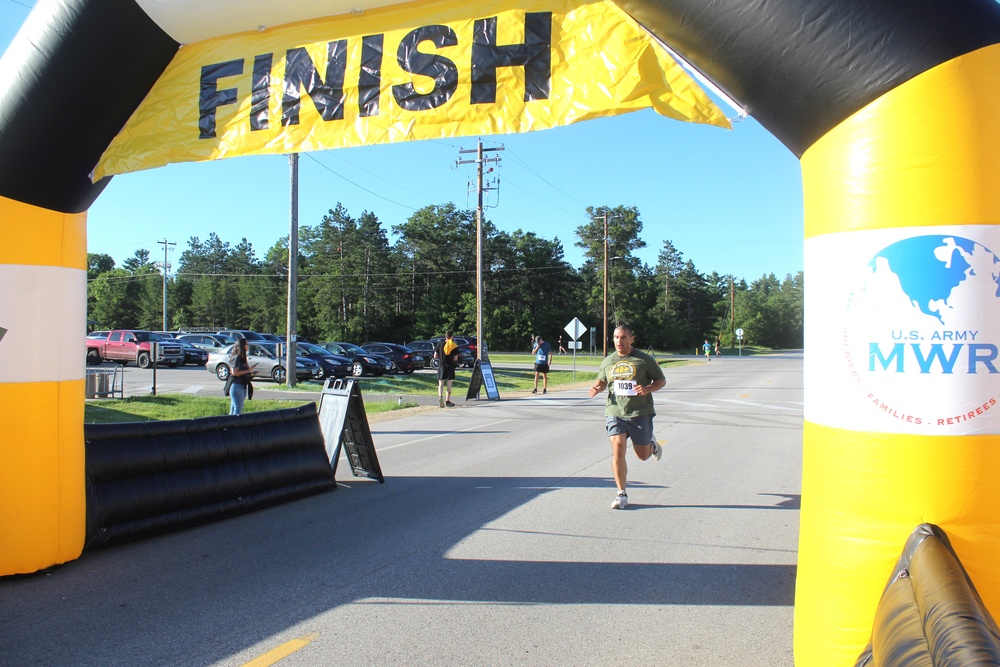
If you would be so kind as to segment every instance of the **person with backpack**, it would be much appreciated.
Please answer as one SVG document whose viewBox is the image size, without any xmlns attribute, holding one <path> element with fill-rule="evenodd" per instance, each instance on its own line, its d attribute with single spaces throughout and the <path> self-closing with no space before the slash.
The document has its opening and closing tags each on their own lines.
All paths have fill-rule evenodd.
<svg viewBox="0 0 1000 667">
<path fill-rule="evenodd" d="M 438 383 L 439 405 L 442 408 L 455 406 L 451 401 L 452 388 L 456 370 L 459 364 L 459 346 L 453 339 L 453 332 L 449 330 L 445 332 L 445 339 L 435 346 L 434 358 L 439 359 L 438 372 Z"/>
</svg>

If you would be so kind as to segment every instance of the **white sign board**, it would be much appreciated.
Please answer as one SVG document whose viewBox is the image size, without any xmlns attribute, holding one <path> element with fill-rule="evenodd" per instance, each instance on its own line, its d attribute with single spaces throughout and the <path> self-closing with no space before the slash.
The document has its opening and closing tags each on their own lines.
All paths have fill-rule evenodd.
<svg viewBox="0 0 1000 667">
<path fill-rule="evenodd" d="M 571 322 L 567 324 L 564 328 L 571 340 L 575 341 L 582 336 L 586 329 L 582 322 L 578 318 L 574 318 Z"/>
<path fill-rule="evenodd" d="M 738 339 L 742 339 L 744 333 L 742 328 L 738 328 L 735 332 L 736 336 Z"/>
</svg>

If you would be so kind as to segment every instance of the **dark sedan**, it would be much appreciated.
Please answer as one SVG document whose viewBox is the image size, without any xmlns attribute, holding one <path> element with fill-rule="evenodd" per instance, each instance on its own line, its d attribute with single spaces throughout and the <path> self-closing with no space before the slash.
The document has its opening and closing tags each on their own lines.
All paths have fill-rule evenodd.
<svg viewBox="0 0 1000 667">
<path fill-rule="evenodd" d="M 182 346 L 184 354 L 184 360 L 181 365 L 191 364 L 199 366 L 206 366 L 208 359 L 210 353 L 186 340 L 178 339 L 174 339 L 174 342 L 178 343 Z"/>
<path fill-rule="evenodd" d="M 404 344 L 418 354 L 423 357 L 424 368 L 437 368 L 436 358 L 434 360 L 435 347 L 434 343 L 428 340 L 417 340 Z"/>
<path fill-rule="evenodd" d="M 393 371 L 393 362 L 388 358 L 368 352 L 355 344 L 343 342 L 325 342 L 318 345 L 337 355 L 347 357 L 352 360 L 352 375 L 356 377 L 367 375 L 379 376 Z"/>
<path fill-rule="evenodd" d="M 424 368 L 424 358 L 409 347 L 391 343 L 374 342 L 361 345 L 363 350 L 389 358 L 393 363 L 397 373 L 412 374 L 415 370 Z"/>
<path fill-rule="evenodd" d="M 296 356 L 309 358 L 318 363 L 323 370 L 323 378 L 343 378 L 353 373 L 353 361 L 348 357 L 337 355 L 322 347 L 305 341 L 297 341 L 296 346 Z"/>
</svg>

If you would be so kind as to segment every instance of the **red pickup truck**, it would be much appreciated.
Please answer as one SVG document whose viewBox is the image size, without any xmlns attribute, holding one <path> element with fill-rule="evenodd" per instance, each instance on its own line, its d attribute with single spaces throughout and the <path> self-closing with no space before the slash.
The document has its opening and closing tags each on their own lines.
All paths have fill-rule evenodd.
<svg viewBox="0 0 1000 667">
<path fill-rule="evenodd" d="M 113 330 L 108 332 L 106 338 L 86 338 L 86 360 L 89 365 L 95 365 L 105 361 L 110 361 L 125 365 L 134 361 L 140 368 L 150 367 L 153 358 L 151 350 L 152 343 L 156 343 L 156 363 L 175 367 L 184 363 L 184 351 L 179 343 L 166 339 L 162 339 L 150 331 L 138 330 Z"/>
</svg>

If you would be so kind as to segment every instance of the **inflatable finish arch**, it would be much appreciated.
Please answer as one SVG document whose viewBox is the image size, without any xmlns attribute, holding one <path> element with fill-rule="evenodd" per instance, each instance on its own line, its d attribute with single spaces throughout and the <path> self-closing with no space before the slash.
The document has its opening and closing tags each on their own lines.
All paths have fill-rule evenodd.
<svg viewBox="0 0 1000 667">
<path fill-rule="evenodd" d="M 78 556 L 83 539 L 82 355 L 76 351 L 84 320 L 85 212 L 113 174 L 179 161 L 456 135 L 528 131 L 649 106 L 676 119 L 725 125 L 724 119 L 657 50 L 636 37 L 649 31 L 739 102 L 802 161 L 805 195 L 806 291 L 805 442 L 795 641 L 796 661 L 805 665 L 848 665 L 866 645 L 881 589 L 910 531 L 925 521 L 943 527 L 990 610 L 1000 609 L 998 493 L 991 477 L 1000 469 L 998 392 L 1000 201 L 1000 131 L 992 117 L 1000 96 L 992 80 L 1000 64 L 1000 8 L 994 0 L 601 0 L 458 3 L 315 0 L 281 3 L 226 0 L 41 0 L 0 64 L 0 215 L 8 241 L 0 247 L 0 326 L 10 330 L 0 344 L 0 574 L 34 571 Z M 599 71 L 572 71 L 573 60 L 621 63 L 613 78 L 623 91 L 611 99 L 595 99 L 578 76 L 603 76 Z M 409 113 L 429 111 L 442 122 L 400 133 Z M 497 85 L 512 68 L 519 96 L 497 94 Z M 412 77 L 394 78 L 382 48 Z M 328 132 L 346 112 L 350 131 Z M 20 331 L 58 331 L 43 342 Z M 579 32 L 600 34 L 595 44 L 582 44 Z M 598 48 L 601 58 L 586 58 L 586 48 Z"/>
</svg>

